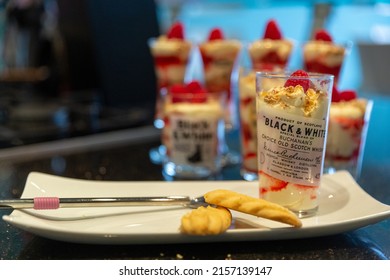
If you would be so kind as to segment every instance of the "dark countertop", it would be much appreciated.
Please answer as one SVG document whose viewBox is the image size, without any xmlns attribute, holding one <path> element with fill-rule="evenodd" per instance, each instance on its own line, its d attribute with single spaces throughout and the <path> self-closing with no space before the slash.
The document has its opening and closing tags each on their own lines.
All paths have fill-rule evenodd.
<svg viewBox="0 0 390 280">
<path fill-rule="evenodd" d="M 390 259 L 390 218 L 381 222 L 353 231 L 331 236 L 293 240 L 246 242 L 226 242 L 206 244 L 114 245 L 92 245 L 61 242 L 40 237 L 20 230 L 0 220 L 0 259 L 168 259 L 375 259 Z M 158 132 L 134 128 L 129 131 L 114 133 L 110 141 L 102 141 L 104 134 L 96 139 L 90 138 L 84 143 L 80 141 L 78 146 L 71 140 L 57 143 L 26 147 L 18 151 L 0 150 L 0 198 L 9 198 L 20 197 L 28 174 L 32 171 L 36 171 L 63 176 L 82 179 L 124 181 L 129 180 L 152 181 L 164 179 L 161 173 L 161 166 L 151 163 L 148 157 L 149 150 L 159 144 Z M 390 205 L 390 148 L 387 140 L 390 135 L 390 96 L 370 96 L 375 102 L 366 145 L 365 159 L 361 176 L 358 182 L 364 190 L 378 200 Z M 224 169 L 221 179 L 236 180 L 240 179 L 238 166 L 234 166 Z M 12 211 L 2 209 L 0 215 L 2 216 Z M 123 135 L 129 136 L 128 142 Z M 92 145 L 86 143 L 92 141 Z"/>
</svg>

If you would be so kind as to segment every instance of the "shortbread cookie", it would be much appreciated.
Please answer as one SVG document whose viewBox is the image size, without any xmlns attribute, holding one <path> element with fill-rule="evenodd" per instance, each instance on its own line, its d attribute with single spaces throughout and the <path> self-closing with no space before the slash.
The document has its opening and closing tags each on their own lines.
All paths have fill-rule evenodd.
<svg viewBox="0 0 390 280">
<path fill-rule="evenodd" d="M 204 207 L 203 206 L 193 210 L 182 217 L 181 222 L 181 227 L 180 229 L 182 233 L 193 235 L 215 235 L 220 234 L 224 232 L 229 228 L 231 224 L 232 218 L 231 214 L 229 210 L 223 207 L 212 207 L 210 206 Z"/>
<path fill-rule="evenodd" d="M 205 201 L 208 203 L 224 207 L 241 212 L 272 220 L 284 223 L 289 224 L 295 227 L 301 227 L 302 224 L 299 218 L 292 212 L 286 208 L 280 205 L 267 201 L 263 199 L 253 197 L 228 190 L 216 190 L 208 192 L 204 195 Z"/>
</svg>

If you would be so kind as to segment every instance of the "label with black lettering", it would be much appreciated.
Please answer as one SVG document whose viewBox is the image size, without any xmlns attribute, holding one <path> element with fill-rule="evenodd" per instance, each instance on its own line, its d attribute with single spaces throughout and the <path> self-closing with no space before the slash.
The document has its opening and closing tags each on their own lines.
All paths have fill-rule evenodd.
<svg viewBox="0 0 390 280">
<path fill-rule="evenodd" d="M 268 107 L 268 106 L 261 107 L 257 116 L 259 167 L 260 170 L 278 179 L 296 184 L 300 184 L 312 186 L 318 186 L 320 182 L 320 177 L 322 172 L 324 152 L 324 147 L 326 136 L 326 119 L 316 119 L 308 117 L 298 116 Z"/>
<path fill-rule="evenodd" d="M 171 135 L 172 145 L 171 160 L 177 164 L 194 165 L 206 167 L 211 169 L 215 169 L 215 162 L 218 150 L 218 118 L 209 118 L 189 116 L 179 115 L 172 115 L 170 121 L 172 126 Z"/>
</svg>

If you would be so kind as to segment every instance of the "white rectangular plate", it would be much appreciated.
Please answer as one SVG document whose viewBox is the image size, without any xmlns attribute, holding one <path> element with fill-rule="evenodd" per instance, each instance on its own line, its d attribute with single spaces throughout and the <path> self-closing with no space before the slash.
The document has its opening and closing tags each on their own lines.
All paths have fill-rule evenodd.
<svg viewBox="0 0 390 280">
<path fill-rule="evenodd" d="M 288 239 L 312 237 L 335 234 L 352 230 L 375 223 L 390 217 L 390 206 L 381 203 L 370 196 L 355 182 L 348 172 L 343 171 L 330 175 L 325 175 L 322 179 L 319 211 L 316 216 L 302 219 L 303 228 L 294 228 L 287 225 L 233 211 L 233 225 L 226 233 L 216 236 L 190 236 L 181 234 L 179 230 L 181 217 L 191 210 L 183 207 L 171 206 L 150 206 L 98 208 L 67 208 L 55 210 L 15 210 L 9 215 L 2 216 L 5 221 L 23 230 L 51 239 L 79 243 L 106 244 L 142 244 L 165 243 L 209 242 L 265 240 Z M 133 182 L 97 181 L 73 179 L 33 172 L 28 176 L 22 198 L 29 198 L 42 196 L 71 197 L 112 197 L 186 195 L 196 197 L 215 189 L 227 189 L 247 194 L 253 196 L 258 196 L 258 182 L 236 181 L 219 181 Z"/>
</svg>

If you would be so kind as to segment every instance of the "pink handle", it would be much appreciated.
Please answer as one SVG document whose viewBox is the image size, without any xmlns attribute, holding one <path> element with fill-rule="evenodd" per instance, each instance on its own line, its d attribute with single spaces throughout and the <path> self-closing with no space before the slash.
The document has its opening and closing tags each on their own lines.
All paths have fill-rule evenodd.
<svg viewBox="0 0 390 280">
<path fill-rule="evenodd" d="M 34 198 L 34 209 L 39 210 L 57 209 L 59 208 L 60 202 L 59 198 L 55 197 L 36 197 L 38 198 Z"/>
</svg>

